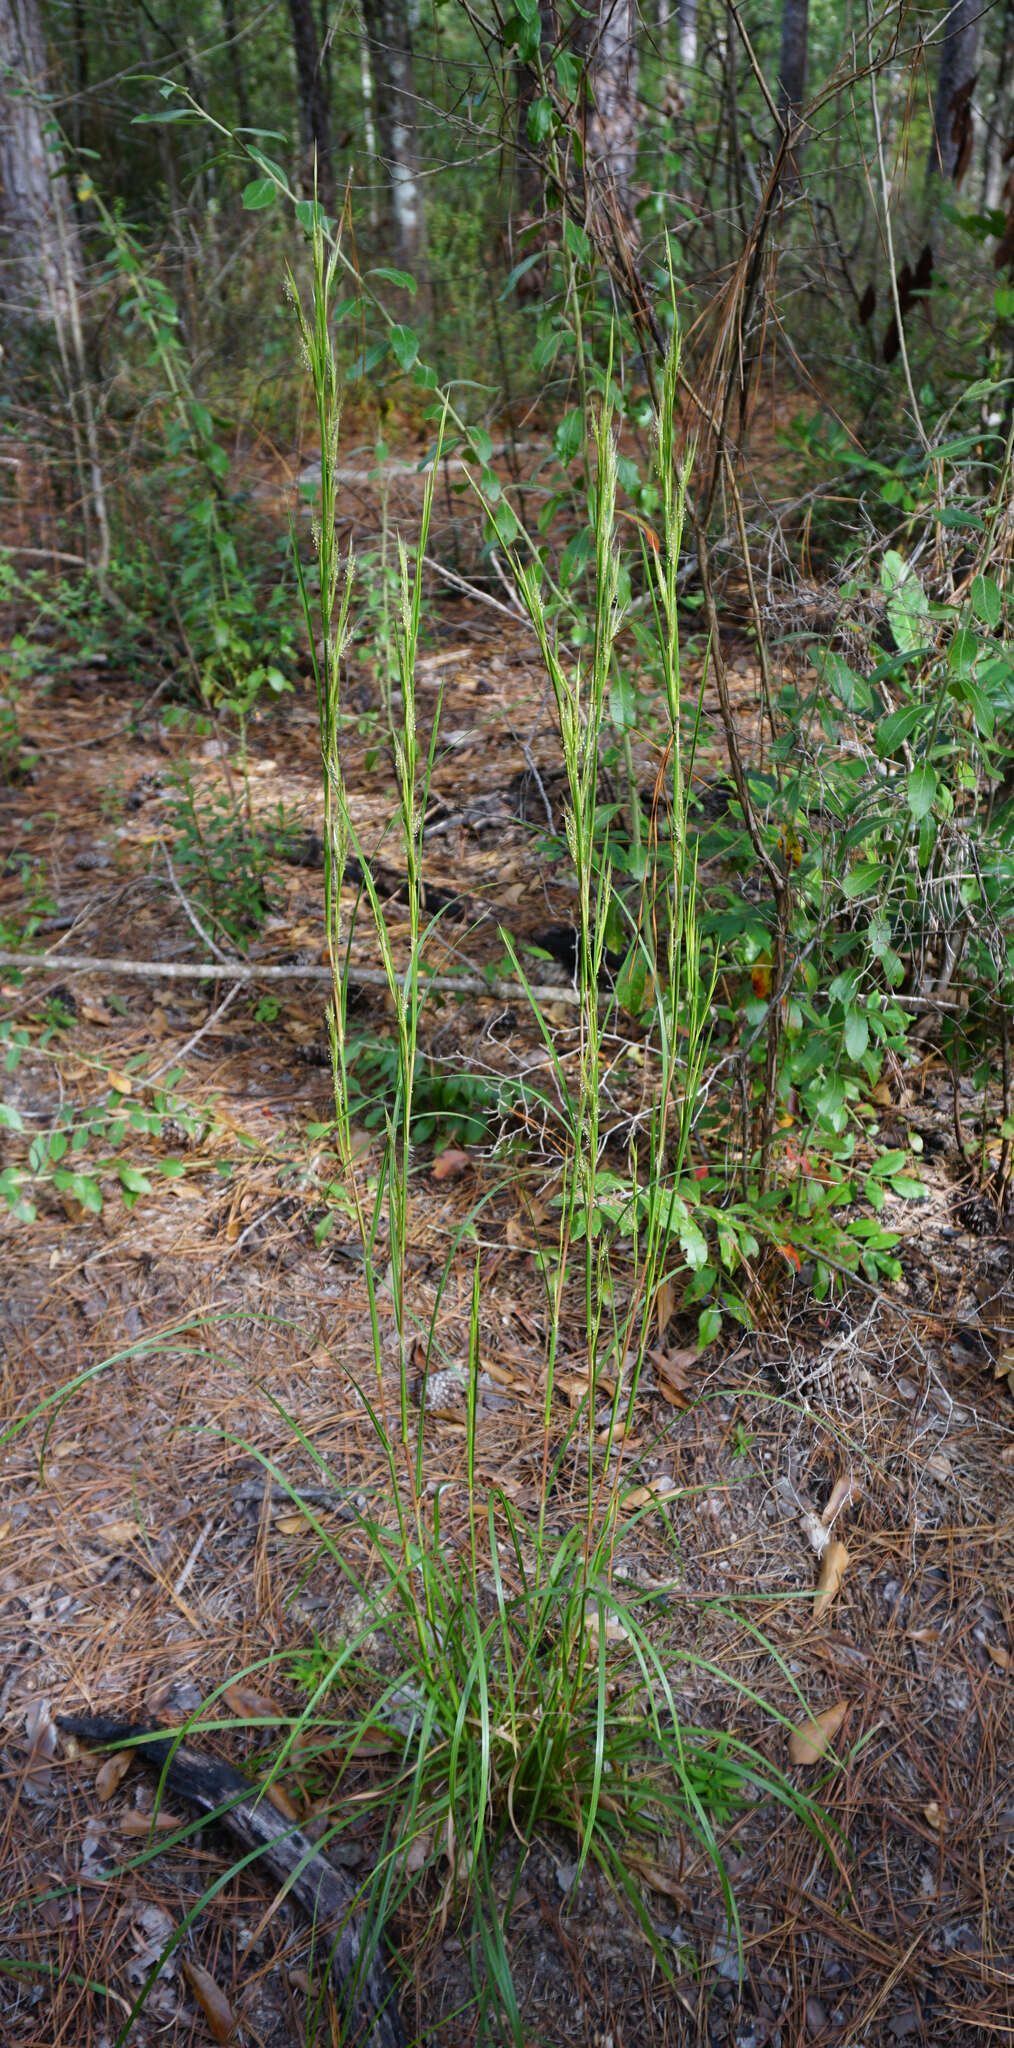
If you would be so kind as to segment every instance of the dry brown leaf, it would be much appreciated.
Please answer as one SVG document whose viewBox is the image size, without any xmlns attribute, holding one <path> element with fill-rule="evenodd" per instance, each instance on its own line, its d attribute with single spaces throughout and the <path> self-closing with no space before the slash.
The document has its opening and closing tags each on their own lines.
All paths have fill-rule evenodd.
<svg viewBox="0 0 1014 2048">
<path fill-rule="evenodd" d="M 262 1785 L 263 1795 L 285 1819 L 298 1822 L 300 1816 L 300 1810 L 285 1790 L 275 1779 Z"/>
<path fill-rule="evenodd" d="M 989 1656 L 998 1667 L 1005 1671 L 1009 1671 L 1011 1667 L 1011 1656 L 1006 1648 L 987 1641 L 984 1646 Z"/>
<path fill-rule="evenodd" d="M 927 1803 L 923 1809 L 924 1818 L 931 1827 L 942 1829 L 944 1821 L 944 1814 L 938 1802 L 934 1800 Z"/>
<path fill-rule="evenodd" d="M 200 1966 L 185 1958 L 181 1962 L 182 1973 L 207 2022 L 213 2041 L 224 2048 L 235 2039 L 236 2020 L 229 2002 L 211 1975 Z"/>
<path fill-rule="evenodd" d="M 844 1720 L 848 1709 L 847 1702 L 842 1701 L 814 1716 L 794 1731 L 789 1740 L 789 1756 L 792 1763 L 800 1765 L 808 1765 L 819 1761 L 829 1748 Z"/>
<path fill-rule="evenodd" d="M 299 1511 L 281 1515 L 276 1518 L 275 1526 L 279 1533 L 285 1536 L 292 1536 L 307 1532 L 310 1527 L 310 1523 L 307 1516 Z"/>
<path fill-rule="evenodd" d="M 281 1719 L 283 1710 L 272 1697 L 240 1682 L 235 1682 L 226 1687 L 222 1695 L 223 1701 L 239 1720 Z"/>
<path fill-rule="evenodd" d="M 512 1216 L 507 1219 L 505 1226 L 505 1241 L 510 1248 L 520 1250 L 530 1250 L 535 1248 L 536 1240 L 525 1222 L 519 1216 Z"/>
<path fill-rule="evenodd" d="M 109 1087 L 118 1094 L 124 1097 L 128 1097 L 133 1093 L 135 1084 L 133 1077 L 113 1068 L 106 1068 L 105 1075 Z"/>
<path fill-rule="evenodd" d="M 821 1520 L 826 1526 L 830 1526 L 844 1509 L 853 1503 L 858 1496 L 859 1489 L 856 1481 L 852 1476 L 846 1477 L 842 1476 L 836 1483 L 821 1516 Z"/>
<path fill-rule="evenodd" d="M 98 1770 L 95 1780 L 95 1789 L 97 1797 L 104 1802 L 109 1800 L 116 1792 L 130 1768 L 134 1758 L 134 1750 L 128 1749 L 107 1757 Z"/>
<path fill-rule="evenodd" d="M 830 1606 L 839 1589 L 845 1571 L 849 1562 L 849 1553 L 845 1545 L 837 1540 L 832 1540 L 823 1555 L 817 1588 L 815 1592 L 813 1614 L 815 1620 L 820 1620 Z"/>
<path fill-rule="evenodd" d="M 697 1365 L 700 1354 L 695 1348 L 685 1348 L 668 1351 L 658 1347 L 648 1355 L 655 1369 L 659 1394 L 671 1405 L 681 1408 L 689 1406 L 686 1396 L 696 1384 L 696 1375 L 693 1369 Z"/>
<path fill-rule="evenodd" d="M 170 1831 L 182 1826 L 183 1820 L 160 1806 L 156 1813 L 142 1811 L 135 1808 L 129 1809 L 118 1818 L 116 1825 L 121 1833 L 130 1837 L 138 1837 L 147 1836 L 152 1828 L 163 1831 Z"/>
<path fill-rule="evenodd" d="M 102 1542 L 112 1547 L 117 1547 L 123 1544 L 137 1540 L 140 1532 L 137 1523 L 132 1520 L 113 1521 L 99 1528 L 96 1534 Z"/>
<path fill-rule="evenodd" d="M 431 1169 L 432 1178 L 439 1182 L 459 1178 L 472 1168 L 472 1160 L 470 1154 L 462 1148 L 448 1147 L 434 1158 Z"/>
<path fill-rule="evenodd" d="M 952 1469 L 950 1461 L 943 1453 L 934 1453 L 925 1460 L 925 1469 L 927 1473 L 941 1482 L 947 1481 L 951 1477 Z"/>
<path fill-rule="evenodd" d="M 678 1882 L 676 1878 L 656 1864 L 625 1851 L 624 1856 L 625 1866 L 634 1870 L 657 1892 L 680 1903 L 686 1904 L 688 1895 L 686 1886 Z"/>
<path fill-rule="evenodd" d="M 676 1274 L 669 1274 L 661 1282 L 656 1293 L 655 1306 L 659 1336 L 663 1337 L 675 1310 L 677 1298 Z"/>
</svg>

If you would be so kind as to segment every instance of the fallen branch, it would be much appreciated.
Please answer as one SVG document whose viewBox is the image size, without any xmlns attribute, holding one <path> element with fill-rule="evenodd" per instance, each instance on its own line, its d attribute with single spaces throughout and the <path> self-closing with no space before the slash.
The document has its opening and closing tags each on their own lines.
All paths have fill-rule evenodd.
<svg viewBox="0 0 1014 2048">
<path fill-rule="evenodd" d="M 331 985 L 331 967 L 317 964 L 274 965 L 230 959 L 201 962 L 161 962 L 123 958 L 96 958 L 82 955 L 40 954 L 0 951 L 0 969 L 10 968 L 25 972 L 48 972 L 63 975 L 89 974 L 157 980 L 196 981 L 228 979 L 245 983 L 307 981 Z M 486 996 L 500 1001 L 579 1004 L 581 997 L 574 985 L 534 984 L 527 985 L 470 975 L 432 975 L 423 971 L 419 977 L 421 989 L 453 994 Z M 386 989 L 390 979 L 383 969 L 347 967 L 342 974 L 350 986 Z M 408 975 L 398 972 L 394 978 L 403 987 Z"/>
<path fill-rule="evenodd" d="M 325 1936 L 330 1945 L 329 1978 L 340 2009 L 352 2022 L 352 2036 L 364 2048 L 404 2048 L 407 2041 L 378 1944 L 379 1929 L 369 1926 L 357 1889 L 265 1795 L 263 1789 L 247 1781 L 235 1769 L 178 1741 L 174 1735 L 159 1734 L 107 1717 L 57 1716 L 57 1725 L 63 1733 L 92 1746 L 133 1748 L 161 1772 L 161 1788 L 206 1813 L 248 1850 L 254 1850 L 266 1871 L 295 1897 L 318 1937 Z"/>
</svg>

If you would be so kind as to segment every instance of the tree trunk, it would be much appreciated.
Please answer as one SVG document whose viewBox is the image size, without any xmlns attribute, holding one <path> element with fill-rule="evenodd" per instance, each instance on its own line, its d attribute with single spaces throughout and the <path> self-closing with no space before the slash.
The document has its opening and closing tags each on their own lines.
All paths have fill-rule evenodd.
<svg viewBox="0 0 1014 2048">
<path fill-rule="evenodd" d="M 697 66 L 697 0 L 679 0 L 677 14 L 679 67 L 685 102 L 688 108 L 693 98 L 694 76 Z"/>
<path fill-rule="evenodd" d="M 1010 91 L 1011 74 L 1014 63 L 1014 0 L 1006 0 L 1002 33 L 987 124 L 983 171 L 981 204 L 984 212 L 1001 206 L 1007 179 L 1007 169 L 1002 159 L 1008 142 L 1011 118 Z"/>
<path fill-rule="evenodd" d="M 976 76 L 975 66 L 982 0 L 957 0 L 949 9 L 942 45 L 937 90 L 934 105 L 934 131 L 927 164 L 927 181 L 938 179 L 959 185 L 971 154 L 972 138 L 971 96 Z"/>
<path fill-rule="evenodd" d="M 797 119 L 805 98 L 808 60 L 808 20 L 809 0 L 783 0 L 779 72 L 778 102 L 781 115 L 792 124 Z M 799 139 L 795 141 L 786 165 L 786 182 L 798 182 L 799 168 L 805 137 L 800 133 Z"/>
<path fill-rule="evenodd" d="M 46 56 L 36 0 L 0 0 L 0 258 L 4 304 L 20 318 L 28 317 L 67 334 L 73 297 L 82 279 L 76 220 L 67 198 L 59 142 L 43 132 L 48 121 Z"/>
<path fill-rule="evenodd" d="M 363 8 L 374 89 L 374 104 L 380 151 L 387 180 L 397 263 L 425 287 L 426 233 L 418 138 L 413 45 L 409 0 L 364 0 Z"/>
<path fill-rule="evenodd" d="M 602 0 L 585 45 L 587 112 L 584 142 L 586 175 L 592 205 L 608 215 L 631 243 L 636 240 L 633 179 L 635 174 L 638 120 L 637 105 L 638 65 L 636 0 Z"/>
<path fill-rule="evenodd" d="M 322 204 L 329 209 L 333 206 L 335 190 L 327 101 L 323 85 L 320 48 L 311 0 L 288 0 L 297 70 L 300 135 L 303 158 L 303 183 L 308 190 L 313 188 L 315 161 L 317 191 Z"/>
<path fill-rule="evenodd" d="M 222 0 L 222 12 L 237 113 L 237 125 L 244 130 L 250 126 L 250 115 L 241 42 L 241 31 L 238 24 L 234 0 Z"/>
</svg>

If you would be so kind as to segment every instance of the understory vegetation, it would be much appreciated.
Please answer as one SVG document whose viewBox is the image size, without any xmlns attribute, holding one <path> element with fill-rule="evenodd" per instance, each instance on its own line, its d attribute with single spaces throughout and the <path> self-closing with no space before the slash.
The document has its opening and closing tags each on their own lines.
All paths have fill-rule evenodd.
<svg viewBox="0 0 1014 2048">
<path fill-rule="evenodd" d="M 320 1340 L 375 1461 L 367 1488 L 265 1374 L 275 1436 L 201 1418 L 181 1425 L 250 1463 L 308 1545 L 277 1606 L 244 1623 L 243 1651 L 176 1723 L 174 1741 L 252 1736 L 243 1770 L 320 1825 L 305 1856 L 356 1847 L 349 1908 L 360 1972 L 338 1998 L 323 1929 L 303 2001 L 305 2039 L 361 2040 L 367 1968 L 387 1937 L 406 2039 L 524 2043 L 553 2036 L 529 2011 L 511 1943 L 530 1858 L 565 1841 L 575 1899 L 589 1870 L 619 1899 L 660 1987 L 704 1983 L 715 1954 L 661 1928 L 657 1900 L 685 1902 L 687 1867 L 719 1900 L 728 1981 L 745 1982 L 744 1889 L 766 1830 L 807 1846 L 810 1886 L 851 1912 L 863 1894 L 849 1818 L 868 1739 L 778 1633 L 786 1600 L 825 1622 L 850 1562 L 839 1517 L 883 1476 L 862 1416 L 777 1377 L 762 1397 L 789 1430 L 821 1421 L 824 1509 L 803 1515 L 815 1572 L 793 1595 L 723 1589 L 686 1569 L 680 1517 L 720 1516 L 711 1490 L 667 1455 L 667 1422 L 719 1397 L 730 1457 L 747 1466 L 754 1438 L 734 1416 L 743 1349 L 807 1315 L 820 1340 L 867 1326 L 901 1284 L 941 1137 L 914 1105 L 931 1067 L 939 1076 L 959 1198 L 995 1233 L 1009 1232 L 1014 1132 L 1014 620 L 1011 607 L 1012 231 L 998 135 L 1011 116 L 1011 10 L 985 9 L 978 73 L 932 89 L 959 7 L 924 22 L 893 9 L 842 53 L 836 9 L 810 13 L 810 98 L 790 90 L 771 21 L 710 4 L 696 12 L 693 62 L 666 7 L 641 24 L 641 149 L 596 130 L 603 24 L 580 10 L 424 8 L 411 88 L 391 70 L 396 8 L 336 19 L 315 54 L 331 121 L 293 109 L 267 117 L 274 63 L 268 31 L 189 6 L 143 63 L 118 12 L 40 79 L 5 49 L 1 96 L 34 112 L 62 198 L 63 266 L 4 332 L 8 538 L 0 544 L 0 808 L 5 816 L 0 1190 L 10 1242 L 36 1258 L 62 1228 L 98 1244 L 210 1185 L 231 1259 L 253 1228 L 234 1192 L 246 1164 L 271 1160 L 274 1211 L 298 1219 L 313 1273 L 354 1273 L 356 1349 Z M 122 694 L 115 734 L 158 758 L 132 785 L 102 777 L 103 947 L 91 942 L 69 852 L 48 857 L 54 716 L 109 675 Z M 0 1442 L 48 1475 L 52 1434 L 99 1388 L 176 1361 L 211 1382 L 238 1311 L 216 1305 L 99 1347 L 10 1402 Z M 294 988 L 311 991 L 331 1099 L 258 1135 L 194 1059 L 241 1022 L 247 1048 L 277 1044 Z M 488 1283 L 507 1247 L 525 1258 L 526 1343 L 537 1377 L 524 1486 L 492 1475 L 481 1429 L 491 1390 Z M 198 1901 L 116 1994 L 81 1960 L 82 2040 L 146 2041 L 160 1981 L 225 1880 L 202 1878 Z M 462 1948 L 453 2006 L 409 2020 L 412 1987 L 451 1929 Z M 104 1057 L 87 1037 L 95 979 L 123 1020 L 154 1015 L 149 1041 Z M 385 91 L 412 98 L 416 140 L 394 181 Z M 443 693 L 458 664 L 476 669 L 474 729 L 448 725 Z M 480 671 L 508 633 L 529 667 L 485 700 Z M 216 2041 L 240 2024 L 198 1970 L 186 1982 Z M 453 762 L 486 745 L 489 783 L 452 804 Z M 157 1008 L 181 987 L 203 1007 L 181 1046 Z M 283 756 L 311 723 L 317 786 L 286 780 Z M 975 127 L 921 179 L 945 103 L 947 149 L 975 94 Z M 426 201 L 415 249 L 397 209 L 411 172 Z M 342 1608 L 318 1628 L 295 1615 L 315 1587 Z M 456 870 L 459 826 L 493 854 Z M 267 1308 L 262 1325 L 284 1358 L 298 1340 Z M 319 891 L 311 920 L 291 911 L 301 875 Z M 522 863 L 496 858 L 508 826 L 525 831 Z M 126 1872 L 161 1854 L 154 1819 Z M 75 1887 L 52 1882 L 43 1901 L 57 1915 Z"/>
</svg>

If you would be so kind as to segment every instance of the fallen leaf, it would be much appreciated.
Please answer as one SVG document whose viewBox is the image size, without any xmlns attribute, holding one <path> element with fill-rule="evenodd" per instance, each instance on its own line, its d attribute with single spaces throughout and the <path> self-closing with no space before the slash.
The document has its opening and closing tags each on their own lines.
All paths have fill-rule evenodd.
<svg viewBox="0 0 1014 2048">
<path fill-rule="evenodd" d="M 938 1802 L 934 1800 L 927 1803 L 923 1809 L 924 1818 L 931 1827 L 942 1829 L 944 1821 L 944 1814 Z"/>
<path fill-rule="evenodd" d="M 120 1832 L 129 1837 L 146 1837 L 152 1828 L 163 1831 L 170 1831 L 183 1825 L 183 1820 L 160 1806 L 157 1812 L 145 1812 L 135 1808 L 129 1809 L 119 1817 L 116 1824 Z"/>
<path fill-rule="evenodd" d="M 132 1520 L 120 1520 L 104 1525 L 96 1532 L 100 1540 L 111 1547 L 115 1547 L 137 1540 L 140 1532 L 137 1523 Z"/>
<path fill-rule="evenodd" d="M 851 1476 L 838 1478 L 827 1503 L 821 1514 L 821 1519 L 825 1526 L 830 1526 L 844 1509 L 853 1503 L 858 1496 L 859 1488 L 855 1479 Z"/>
<path fill-rule="evenodd" d="M 127 1749 L 107 1757 L 98 1770 L 95 1780 L 95 1790 L 98 1798 L 104 1802 L 108 1801 L 116 1792 L 130 1768 L 134 1758 L 133 1750 Z"/>
<path fill-rule="evenodd" d="M 950 1479 L 952 1468 L 949 1460 L 943 1453 L 934 1453 L 925 1460 L 925 1469 L 928 1474 L 942 1482 Z"/>
<path fill-rule="evenodd" d="M 133 1093 L 134 1081 L 132 1077 L 120 1071 L 110 1068 L 106 1068 L 106 1079 L 111 1090 L 124 1097 L 128 1097 Z"/>
<path fill-rule="evenodd" d="M 279 1533 L 285 1536 L 292 1536 L 307 1532 L 310 1527 L 310 1523 L 307 1516 L 302 1513 L 294 1512 L 284 1514 L 277 1517 L 275 1526 Z"/>
<path fill-rule="evenodd" d="M 1009 1671 L 1011 1667 L 1011 1657 L 1006 1648 L 987 1641 L 984 1646 L 989 1656 L 998 1667 L 1005 1671 Z"/>
<path fill-rule="evenodd" d="M 849 1562 L 849 1554 L 845 1545 L 836 1539 L 829 1543 L 822 1559 L 819 1578 L 814 1600 L 813 1620 L 820 1620 L 827 1611 L 839 1589 L 845 1571 Z"/>
<path fill-rule="evenodd" d="M 229 2002 L 211 1975 L 200 1966 L 184 1958 L 181 1964 L 182 1973 L 207 2022 L 214 2043 L 226 2045 L 234 2040 L 236 2021 Z"/>
<path fill-rule="evenodd" d="M 675 1273 L 665 1277 L 660 1284 L 656 1293 L 655 1306 L 659 1336 L 663 1337 L 675 1310 L 677 1299 L 677 1286 Z"/>
<path fill-rule="evenodd" d="M 277 1720 L 282 1718 L 282 1709 L 273 1698 L 237 1681 L 226 1687 L 222 1695 L 223 1701 L 240 1720 Z"/>
<path fill-rule="evenodd" d="M 809 1719 L 792 1733 L 788 1744 L 790 1761 L 795 1764 L 808 1765 L 817 1762 L 828 1750 L 844 1720 L 848 1709 L 848 1703 L 842 1701 Z"/>
<path fill-rule="evenodd" d="M 658 1348 L 649 1353 L 650 1361 L 655 1368 L 658 1392 L 671 1405 L 682 1408 L 690 1405 L 685 1397 L 696 1385 L 696 1375 L 694 1371 L 700 1355 L 696 1349 L 686 1348 L 669 1351 Z"/>
<path fill-rule="evenodd" d="M 432 1178 L 439 1182 L 458 1178 L 471 1169 L 472 1161 L 468 1152 L 463 1149 L 448 1147 L 434 1158 L 431 1169 Z"/>
<path fill-rule="evenodd" d="M 262 1785 L 263 1795 L 285 1819 L 298 1822 L 301 1812 L 284 1788 L 277 1781 L 273 1780 Z"/>
</svg>

